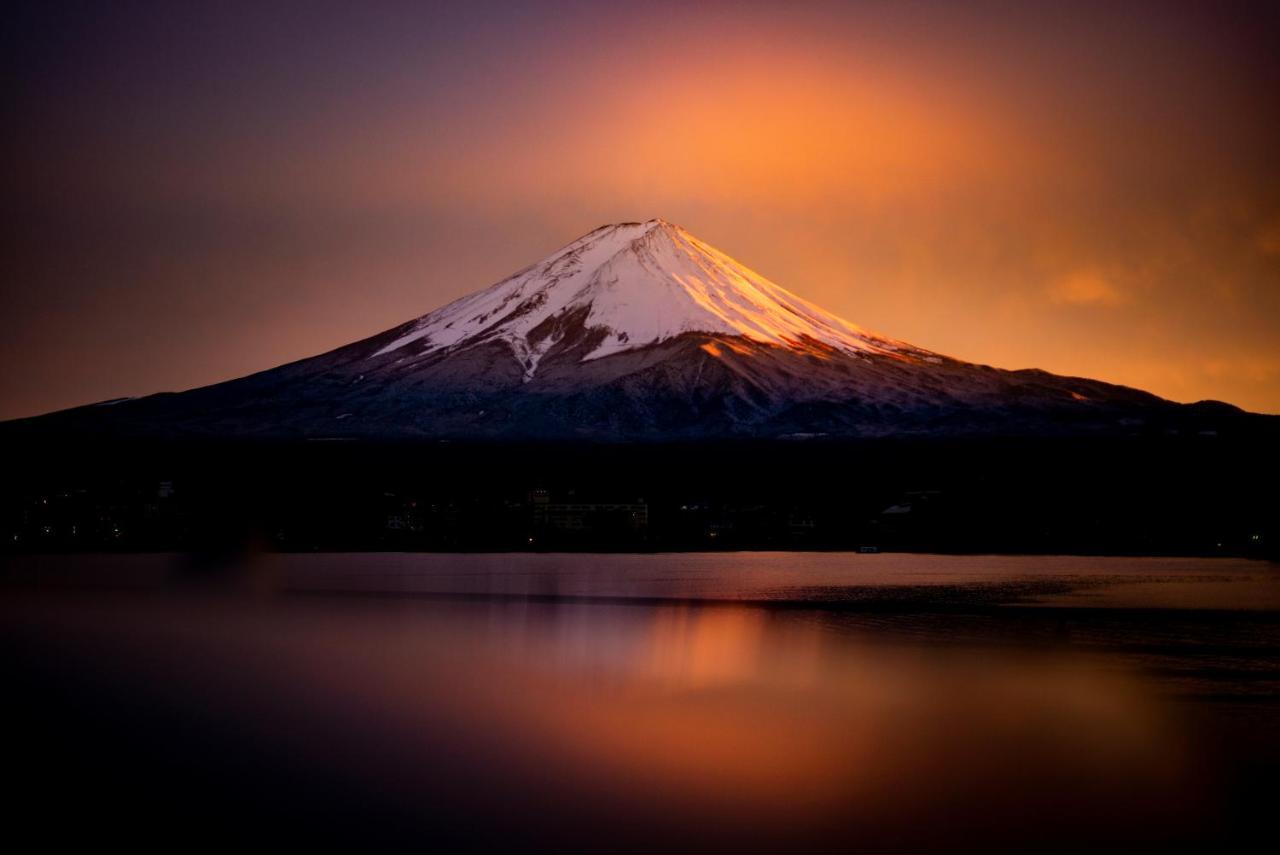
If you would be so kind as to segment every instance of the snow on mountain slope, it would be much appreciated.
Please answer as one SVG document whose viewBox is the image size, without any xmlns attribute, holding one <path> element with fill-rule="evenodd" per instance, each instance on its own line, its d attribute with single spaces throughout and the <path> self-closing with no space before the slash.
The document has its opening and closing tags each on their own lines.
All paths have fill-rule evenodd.
<svg viewBox="0 0 1280 855">
<path fill-rule="evenodd" d="M 604 226 L 576 240 L 540 262 L 487 289 L 462 298 L 416 320 L 409 331 L 373 354 L 377 357 L 414 345 L 417 354 L 499 340 L 507 343 L 523 365 L 526 379 L 532 379 L 543 356 L 564 335 L 565 320 L 576 319 L 578 328 L 596 333 L 583 361 L 654 344 L 691 332 L 741 336 L 756 342 L 802 349 L 818 343 L 850 354 L 908 352 L 928 358 L 931 354 L 901 342 L 871 334 L 782 288 L 672 224 L 658 219 Z"/>
</svg>

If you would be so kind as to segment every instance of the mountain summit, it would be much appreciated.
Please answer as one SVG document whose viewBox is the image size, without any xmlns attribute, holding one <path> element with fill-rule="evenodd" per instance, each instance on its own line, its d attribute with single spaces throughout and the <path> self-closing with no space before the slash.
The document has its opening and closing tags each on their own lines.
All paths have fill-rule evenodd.
<svg viewBox="0 0 1280 855">
<path fill-rule="evenodd" d="M 1182 406 L 1134 389 L 1034 370 L 1009 371 L 968 363 L 863 330 L 782 288 L 671 223 L 656 219 L 602 226 L 501 282 L 364 341 L 241 379 L 180 393 L 84 407 L 12 424 L 98 435 L 148 436 L 662 440 L 736 437 L 783 438 L 993 434 L 1109 434 L 1202 427 L 1206 420 L 1241 416 L 1233 407 Z"/>
<path fill-rule="evenodd" d="M 643 223 L 625 223 L 602 226 L 532 266 L 487 289 L 462 298 L 412 323 L 410 330 L 373 354 L 379 356 L 412 346 L 418 354 L 463 348 L 487 341 L 504 341 L 524 366 L 527 380 L 534 378 L 539 361 L 554 348 L 571 344 L 585 361 L 699 332 L 743 338 L 752 342 L 792 348 L 826 347 L 850 354 L 921 350 L 870 334 L 778 286 L 671 223 L 656 218 Z"/>
</svg>

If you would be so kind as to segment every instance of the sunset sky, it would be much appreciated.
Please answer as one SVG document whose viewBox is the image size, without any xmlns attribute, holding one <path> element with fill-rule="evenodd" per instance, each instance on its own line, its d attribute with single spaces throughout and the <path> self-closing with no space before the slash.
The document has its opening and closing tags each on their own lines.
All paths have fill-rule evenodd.
<svg viewBox="0 0 1280 855">
<path fill-rule="evenodd" d="M 4 201 L 8 251 L 0 303 L 0 419 L 110 398 L 203 385 L 308 356 L 380 331 L 497 281 L 602 223 L 665 217 L 773 280 L 857 324 L 959 358 L 1009 368 L 1038 367 L 1141 387 L 1182 402 L 1210 398 L 1280 414 L 1280 14 L 1275 3 L 596 3 L 525 1 L 506 3 L 36 3 L 11 13 L 5 29 Z"/>
</svg>

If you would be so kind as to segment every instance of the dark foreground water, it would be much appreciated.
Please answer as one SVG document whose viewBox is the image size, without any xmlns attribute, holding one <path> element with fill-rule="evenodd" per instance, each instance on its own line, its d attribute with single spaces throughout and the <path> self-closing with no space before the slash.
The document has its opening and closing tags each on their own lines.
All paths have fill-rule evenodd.
<svg viewBox="0 0 1280 855">
<path fill-rule="evenodd" d="M 161 556 L 75 556 L 8 559 L 0 579 L 6 836 L 10 839 L 175 850 L 193 846 L 641 851 L 1225 851 L 1273 836 L 1280 758 L 1280 567 L 1234 560 L 755 553 L 680 555 L 277 555 L 232 562 Z"/>
</svg>

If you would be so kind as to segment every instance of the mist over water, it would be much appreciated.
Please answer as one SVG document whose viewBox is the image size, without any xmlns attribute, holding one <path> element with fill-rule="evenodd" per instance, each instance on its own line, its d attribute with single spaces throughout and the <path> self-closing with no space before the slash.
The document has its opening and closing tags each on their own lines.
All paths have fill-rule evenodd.
<svg viewBox="0 0 1280 855">
<path fill-rule="evenodd" d="M 146 845 L 267 842 L 375 848 L 424 846 L 636 850 L 734 847 L 740 850 L 1145 850 L 1230 846 L 1264 825 L 1280 759 L 1280 575 L 1273 564 L 1231 560 L 746 553 L 685 555 L 268 555 L 210 570 L 167 555 L 15 558 L 4 568 L 0 616 L 6 728 L 20 791 L 14 818 L 67 842 L 113 828 Z"/>
</svg>

